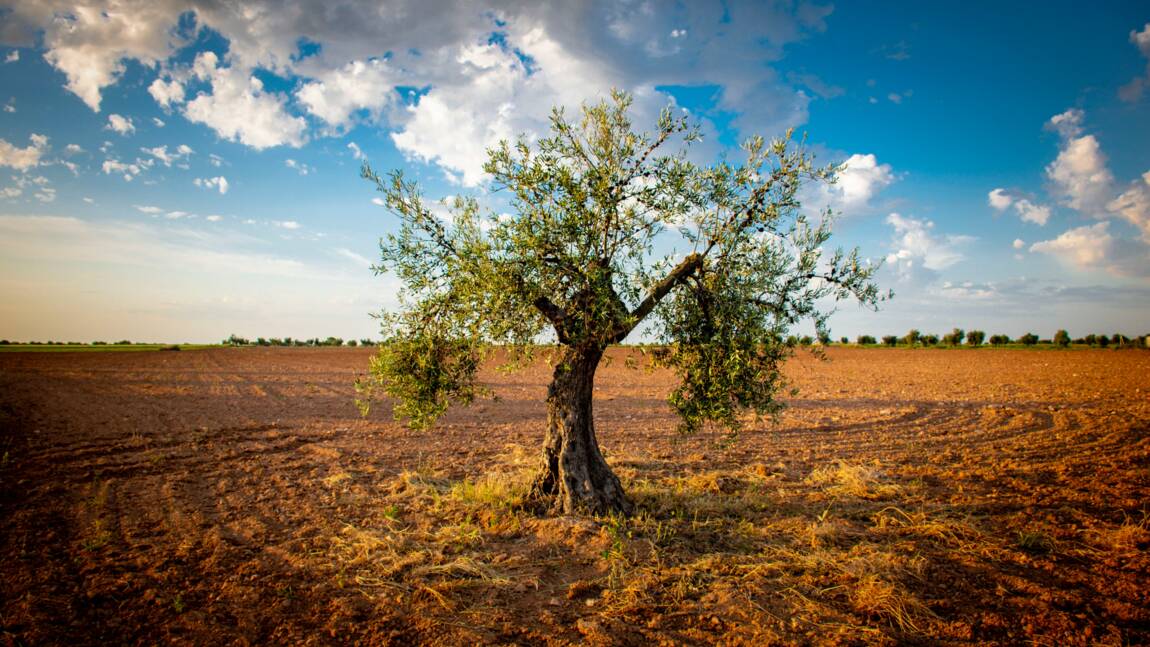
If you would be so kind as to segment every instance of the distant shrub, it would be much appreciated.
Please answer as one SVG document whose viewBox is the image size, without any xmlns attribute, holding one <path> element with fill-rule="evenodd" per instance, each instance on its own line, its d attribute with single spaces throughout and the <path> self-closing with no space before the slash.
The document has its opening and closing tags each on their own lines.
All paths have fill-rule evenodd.
<svg viewBox="0 0 1150 647">
<path fill-rule="evenodd" d="M 1110 340 L 1108 336 L 1104 335 L 1098 335 L 1096 339 L 1099 347 L 1105 348 L 1109 346 Z"/>
<path fill-rule="evenodd" d="M 346 342 L 346 346 L 354 347 L 358 346 L 358 344 L 357 340 L 353 339 L 352 339 Z"/>
<path fill-rule="evenodd" d="M 844 336 L 845 337 L 841 337 L 840 342 L 841 344 L 846 345 L 850 343 L 849 338 Z"/>
<path fill-rule="evenodd" d="M 1000 346 L 1010 344 L 1012 340 L 1008 335 L 996 334 L 989 337 L 989 343 L 994 346 Z"/>
<path fill-rule="evenodd" d="M 375 342 L 373 340 L 364 338 L 366 339 L 360 339 L 360 345 L 363 346 L 375 346 Z"/>
<path fill-rule="evenodd" d="M 1060 329 L 1055 334 L 1052 340 L 1054 345 L 1061 347 L 1067 347 L 1070 343 L 1070 336 L 1066 330 Z"/>
<path fill-rule="evenodd" d="M 1039 340 L 1038 336 L 1032 333 L 1028 332 L 1020 337 L 1018 341 L 1022 344 L 1028 346 L 1032 346 L 1037 344 Z"/>
<path fill-rule="evenodd" d="M 1130 339 L 1124 335 L 1115 332 L 1111 338 L 1111 343 L 1116 347 L 1124 347 L 1129 345 Z"/>
<path fill-rule="evenodd" d="M 270 342 L 264 338 L 261 337 L 257 338 L 256 343 L 259 346 L 269 346 Z"/>
<path fill-rule="evenodd" d="M 868 335 L 858 335 L 856 343 L 859 345 L 873 345 L 877 343 L 875 337 Z"/>
<path fill-rule="evenodd" d="M 985 340 L 986 336 L 984 331 L 978 330 L 970 330 L 966 337 L 967 344 L 971 346 L 980 346 Z"/>
<path fill-rule="evenodd" d="M 892 346 L 896 346 L 899 340 L 897 336 L 891 335 L 881 337 L 884 345 L 894 347 Z"/>
<path fill-rule="evenodd" d="M 805 335 L 799 338 L 799 344 L 802 346 L 810 346 L 814 343 L 814 339 L 809 335 Z"/>
<path fill-rule="evenodd" d="M 939 336 L 934 334 L 928 334 L 921 337 L 921 341 L 924 346 L 936 346 L 939 342 Z"/>
<path fill-rule="evenodd" d="M 903 338 L 903 343 L 911 347 L 916 346 L 921 340 L 921 332 L 917 329 L 911 329 Z"/>
<path fill-rule="evenodd" d="M 160 351 L 181 351 L 181 346 L 174 344 L 170 345 L 166 345 L 159 348 Z"/>
<path fill-rule="evenodd" d="M 951 333 L 944 335 L 942 341 L 949 346 L 958 346 L 962 344 L 965 337 L 965 333 L 963 329 L 959 328 L 954 328 Z"/>
<path fill-rule="evenodd" d="M 122 340 L 115 342 L 115 345 L 132 345 L 132 342 L 129 340 Z"/>
</svg>

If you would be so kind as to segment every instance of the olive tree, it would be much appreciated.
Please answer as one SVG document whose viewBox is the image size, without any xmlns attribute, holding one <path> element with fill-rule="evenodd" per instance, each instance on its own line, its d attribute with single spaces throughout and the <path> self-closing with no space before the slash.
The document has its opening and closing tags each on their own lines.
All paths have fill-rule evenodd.
<svg viewBox="0 0 1150 647">
<path fill-rule="evenodd" d="M 399 310 L 381 314 L 385 340 L 360 391 L 382 391 L 395 399 L 395 412 L 417 426 L 429 425 L 453 403 L 467 403 L 484 394 L 476 372 L 494 345 L 508 349 L 509 364 L 520 365 L 540 340 L 556 341 L 558 350 L 547 398 L 548 418 L 538 469 L 529 494 L 531 501 L 552 512 L 628 513 L 632 505 L 599 449 L 592 416 L 593 379 L 608 346 L 621 342 L 640 326 L 662 346 L 657 360 L 675 370 L 681 380 L 668 399 L 688 432 L 712 421 L 736 428 L 742 413 L 771 414 L 781 408 L 775 396 L 783 382 L 779 364 L 792 351 L 784 333 L 800 320 L 812 319 L 818 332 L 826 332 L 828 303 L 850 298 L 872 308 L 884 298 L 871 279 L 878 266 L 861 261 L 857 251 L 825 253 L 832 213 L 810 221 L 800 209 L 799 190 L 808 182 L 833 182 L 838 166 L 820 166 L 790 135 L 769 142 L 757 136 L 744 143 L 745 162 L 698 165 L 686 156 L 687 148 L 700 137 L 692 124 L 664 109 L 653 133 L 635 132 L 629 118 L 630 96 L 615 92 L 609 100 L 585 106 L 575 121 L 558 108 L 552 113 L 548 138 L 501 143 L 488 151 L 489 188 L 506 196 L 509 209 L 498 215 L 471 197 L 456 197 L 438 217 L 417 186 L 396 170 L 382 176 L 365 163 L 361 174 L 376 185 L 400 229 L 381 240 L 382 261 L 375 270 L 392 272 L 403 282 Z"/>
</svg>

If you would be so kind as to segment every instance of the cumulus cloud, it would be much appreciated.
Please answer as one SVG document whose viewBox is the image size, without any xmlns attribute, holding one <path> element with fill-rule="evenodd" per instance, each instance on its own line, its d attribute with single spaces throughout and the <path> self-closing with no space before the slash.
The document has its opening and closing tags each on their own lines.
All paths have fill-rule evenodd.
<svg viewBox="0 0 1150 647">
<path fill-rule="evenodd" d="M 193 182 L 195 186 L 211 190 L 212 189 L 218 190 L 220 194 L 227 194 L 229 187 L 228 180 L 222 176 L 207 178 L 195 178 Z"/>
<path fill-rule="evenodd" d="M 1119 89 L 1119 97 L 1126 102 L 1136 102 L 1141 98 L 1145 90 L 1150 84 L 1150 23 L 1147 23 L 1141 31 L 1131 30 L 1129 39 L 1131 43 L 1135 45 L 1143 56 L 1147 59 L 1147 63 L 1144 75 L 1133 79 Z"/>
<path fill-rule="evenodd" d="M 818 211 L 828 208 L 845 216 L 861 214 L 872 210 L 871 200 L 896 179 L 890 164 L 880 164 L 874 154 L 853 154 L 847 158 L 835 184 L 811 186 L 802 197 L 803 204 L 813 210 Z"/>
<path fill-rule="evenodd" d="M 896 269 L 902 279 L 909 279 L 921 270 L 925 270 L 927 275 L 933 277 L 938 271 L 951 267 L 965 258 L 959 249 L 964 245 L 975 240 L 974 237 L 962 235 L 939 235 L 934 232 L 935 225 L 931 221 L 905 217 L 897 213 L 891 213 L 884 221 L 894 229 L 892 250 L 886 258 L 886 262 Z"/>
<path fill-rule="evenodd" d="M 45 0 L 16 3 L 6 16 L 5 36 L 27 44 L 42 43 L 48 61 L 64 74 L 69 89 L 96 111 L 103 90 L 117 81 L 130 60 L 157 71 L 147 88 L 157 104 L 215 130 L 221 137 L 256 148 L 302 145 L 310 133 L 302 114 L 311 117 L 321 133 L 342 132 L 361 120 L 388 128 L 406 156 L 439 165 L 460 183 L 477 184 L 486 148 L 499 138 L 542 134 L 552 105 L 576 106 L 618 87 L 636 94 L 639 123 L 649 123 L 671 97 L 654 87 L 717 86 L 713 118 L 733 114 L 739 135 L 772 134 L 805 122 L 812 95 L 831 96 L 834 91 L 800 79 L 781 79 L 772 66 L 788 45 L 825 29 L 830 5 L 752 2 L 686 3 L 657 10 L 644 3 L 619 3 L 604 7 L 577 3 L 502 2 L 494 14 L 486 2 L 430 3 L 414 0 L 339 3 L 338 10 L 319 11 L 313 0 L 251 0 L 238 12 L 231 4 L 192 0 L 122 0 L 115 2 Z M 203 29 L 211 29 L 227 43 L 226 55 L 184 64 L 173 56 Z M 289 96 L 267 91 L 257 70 L 290 80 L 297 89 Z M 419 100 L 407 100 L 395 90 L 418 88 Z M 304 54 L 301 43 L 319 46 Z"/>
<path fill-rule="evenodd" d="M 11 63 L 18 62 L 20 57 L 19 50 L 13 50 L 6 55 L 4 62 L 7 63 Z"/>
<path fill-rule="evenodd" d="M 0 166 L 10 167 L 20 171 L 24 171 L 40 164 L 42 156 L 47 151 L 49 137 L 35 133 L 29 136 L 30 144 L 22 148 L 16 146 L 4 139 L 0 139 Z"/>
<path fill-rule="evenodd" d="M 1133 181 L 1128 189 L 1108 204 L 1106 209 L 1123 218 L 1140 230 L 1144 242 L 1150 245 L 1150 170 L 1138 180 Z"/>
<path fill-rule="evenodd" d="M 349 142 L 347 148 L 352 151 L 353 158 L 357 160 L 361 160 L 366 159 L 366 156 L 360 148 L 355 142 Z"/>
<path fill-rule="evenodd" d="M 1091 226 L 1084 226 L 1068 230 L 1053 240 L 1043 241 L 1031 245 L 1030 251 L 1049 254 L 1081 267 L 1099 266 L 1107 262 L 1114 240 L 1109 232 L 1109 222 L 1100 222 Z"/>
<path fill-rule="evenodd" d="M 236 68 L 219 66 L 218 57 L 212 52 L 203 52 L 197 56 L 194 67 L 198 78 L 209 81 L 212 93 L 201 93 L 186 104 L 184 114 L 191 121 L 206 124 L 225 139 L 240 142 L 257 150 L 282 145 L 298 147 L 305 143 L 306 122 L 301 118 L 290 115 L 286 108 L 286 98 L 279 94 L 265 92 L 261 81 Z"/>
<path fill-rule="evenodd" d="M 135 132 L 135 127 L 131 118 L 122 116 L 118 114 L 110 114 L 105 129 L 114 131 L 121 135 L 126 135 Z"/>
<path fill-rule="evenodd" d="M 1062 141 L 1058 156 L 1046 169 L 1047 176 L 1053 183 L 1054 191 L 1068 207 L 1093 216 L 1102 217 L 1106 215 L 1106 205 L 1112 197 L 1114 178 L 1107 166 L 1107 159 L 1094 135 L 1081 135 L 1084 113 L 1080 110 L 1070 110 L 1053 117 L 1047 125 L 1060 134 Z"/>
<path fill-rule="evenodd" d="M 367 111 L 378 117 L 384 109 L 392 104 L 396 96 L 393 89 L 401 79 L 385 60 L 376 58 L 364 61 L 353 61 L 341 68 L 321 74 L 316 80 L 305 84 L 297 91 L 296 97 L 309 113 L 338 130 L 347 129 L 357 111 Z"/>
<path fill-rule="evenodd" d="M 157 78 L 148 86 L 148 92 L 159 105 L 166 108 L 175 103 L 183 103 L 185 96 L 184 84 L 179 81 L 171 78 L 166 80 L 161 78 Z"/>
<path fill-rule="evenodd" d="M 125 69 L 124 60 L 133 59 L 149 67 L 167 58 L 183 42 L 173 28 L 186 8 L 178 2 L 132 2 L 116 3 L 92 2 L 66 3 L 46 0 L 42 2 L 16 3 L 5 17 L 13 31 L 21 30 L 30 35 L 41 29 L 46 60 L 65 75 L 67 88 L 94 111 L 99 111 L 102 89 L 116 81 Z"/>
<path fill-rule="evenodd" d="M 1015 239 L 1012 244 L 1012 249 L 1019 250 L 1025 247 L 1025 242 L 1020 239 Z"/>
<path fill-rule="evenodd" d="M 153 215 L 161 213 L 165 211 L 164 209 L 156 206 L 146 205 L 133 205 L 139 211 L 146 214 Z"/>
<path fill-rule="evenodd" d="M 1051 255 L 1070 267 L 1085 269 L 1101 269 L 1116 276 L 1150 277 L 1150 246 L 1142 242 L 1129 240 L 1111 234 L 1109 220 L 1090 225 L 1070 229 L 1054 239 L 1033 244 L 1029 251 Z"/>
<path fill-rule="evenodd" d="M 1012 206 L 1023 222 L 1030 222 L 1041 226 L 1046 224 L 1052 212 L 1049 206 L 1034 203 L 1025 197 L 1021 197 L 1017 191 L 1010 191 L 1001 188 L 997 188 L 988 193 L 988 202 L 990 206 L 1001 212 Z"/>
</svg>

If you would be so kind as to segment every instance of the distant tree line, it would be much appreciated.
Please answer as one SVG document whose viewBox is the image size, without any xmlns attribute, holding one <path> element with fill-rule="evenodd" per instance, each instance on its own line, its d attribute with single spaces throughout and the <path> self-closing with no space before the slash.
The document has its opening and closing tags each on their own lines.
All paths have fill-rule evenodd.
<svg viewBox="0 0 1150 647">
<path fill-rule="evenodd" d="M 1015 339 L 1005 334 L 993 334 L 988 337 L 984 331 L 978 330 L 965 331 L 955 327 L 951 332 L 943 335 L 925 333 L 913 328 L 903 335 L 887 335 L 881 337 L 881 345 L 892 347 L 901 346 L 912 347 L 930 347 L 937 346 L 958 347 L 963 346 L 978 347 L 986 343 L 996 347 L 1011 345 L 1034 346 L 1040 345 L 1066 348 L 1072 345 L 1105 348 L 1150 348 L 1150 335 L 1143 335 L 1131 338 L 1120 333 L 1108 334 L 1090 334 L 1080 338 L 1072 338 L 1066 330 L 1058 329 L 1051 338 L 1041 338 L 1036 334 L 1028 332 Z M 854 344 L 861 346 L 879 345 L 874 335 L 858 335 Z M 814 342 L 810 337 L 794 338 L 796 345 L 809 345 Z M 848 344 L 847 338 L 843 337 L 842 344 Z"/>
<path fill-rule="evenodd" d="M 290 337 L 280 338 L 268 338 L 260 337 L 252 340 L 233 334 L 221 342 L 224 346 L 290 346 L 299 347 L 348 346 L 352 347 L 361 346 L 375 346 L 376 342 L 370 339 L 363 339 L 359 340 L 351 339 L 346 341 L 342 338 L 337 337 L 301 339 L 294 339 Z"/>
</svg>

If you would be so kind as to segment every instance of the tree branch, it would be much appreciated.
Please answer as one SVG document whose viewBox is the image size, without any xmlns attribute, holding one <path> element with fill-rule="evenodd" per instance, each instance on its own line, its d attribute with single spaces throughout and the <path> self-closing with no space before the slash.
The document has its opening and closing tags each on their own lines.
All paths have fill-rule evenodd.
<svg viewBox="0 0 1150 647">
<path fill-rule="evenodd" d="M 644 299 L 617 328 L 611 340 L 615 344 L 623 339 L 633 330 L 635 326 L 647 317 L 654 308 L 670 291 L 702 267 L 705 256 L 696 252 L 687 256 L 660 281 L 653 286 Z"/>
</svg>

